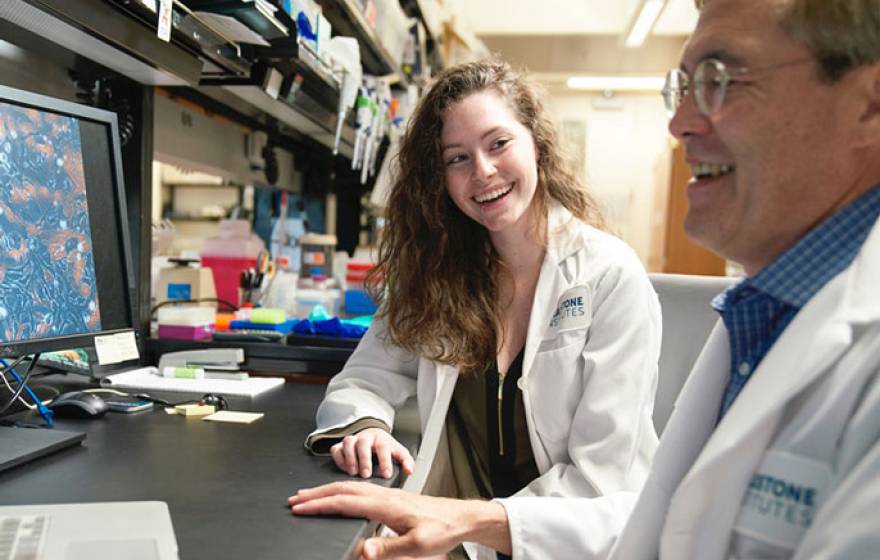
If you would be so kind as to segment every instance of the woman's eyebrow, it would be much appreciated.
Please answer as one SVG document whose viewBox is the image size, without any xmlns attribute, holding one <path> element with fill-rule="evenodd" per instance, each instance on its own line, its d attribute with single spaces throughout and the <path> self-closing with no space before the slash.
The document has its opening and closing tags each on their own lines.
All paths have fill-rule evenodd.
<svg viewBox="0 0 880 560">
<path fill-rule="evenodd" d="M 504 127 L 500 126 L 495 126 L 483 133 L 480 137 L 481 140 L 495 133 L 500 130 L 504 130 Z M 463 146 L 463 144 L 458 142 L 454 142 L 450 143 L 441 145 L 441 150 L 444 151 L 448 149 L 455 148 L 459 148 Z"/>
</svg>

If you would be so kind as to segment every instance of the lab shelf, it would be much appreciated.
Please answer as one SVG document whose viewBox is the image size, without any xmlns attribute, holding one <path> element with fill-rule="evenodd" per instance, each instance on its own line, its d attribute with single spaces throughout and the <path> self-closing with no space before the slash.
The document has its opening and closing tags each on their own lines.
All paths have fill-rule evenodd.
<svg viewBox="0 0 880 560">
<path fill-rule="evenodd" d="M 354 0 L 317 0 L 323 11 L 325 17 L 330 21 L 335 35 L 343 35 L 357 38 L 360 46 L 361 61 L 365 73 L 383 76 L 393 74 L 398 82 L 407 83 L 407 78 L 393 58 L 383 45 Z"/>
</svg>

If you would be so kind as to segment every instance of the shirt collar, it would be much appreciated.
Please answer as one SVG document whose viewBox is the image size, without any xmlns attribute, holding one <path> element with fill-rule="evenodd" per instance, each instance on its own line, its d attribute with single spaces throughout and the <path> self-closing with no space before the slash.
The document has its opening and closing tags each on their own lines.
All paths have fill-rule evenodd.
<svg viewBox="0 0 880 560">
<path fill-rule="evenodd" d="M 812 229 L 793 246 L 753 277 L 745 279 L 730 287 L 713 299 L 712 305 L 719 312 L 757 291 L 765 294 L 781 302 L 797 308 L 803 307 L 825 284 L 849 265 L 858 253 L 872 227 L 880 215 L 880 184 Z"/>
</svg>

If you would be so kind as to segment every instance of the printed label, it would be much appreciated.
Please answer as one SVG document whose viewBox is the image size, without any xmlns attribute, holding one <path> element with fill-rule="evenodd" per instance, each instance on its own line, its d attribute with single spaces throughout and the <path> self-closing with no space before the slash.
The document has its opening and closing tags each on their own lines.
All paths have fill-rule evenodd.
<svg viewBox="0 0 880 560">
<path fill-rule="evenodd" d="M 828 465 L 808 458 L 781 451 L 768 451 L 752 478 L 744 498 L 738 518 L 735 524 L 735 530 L 748 537 L 790 549 L 796 547 L 811 524 L 818 508 L 824 498 L 832 473 Z"/>
<path fill-rule="evenodd" d="M 590 303 L 588 300 L 588 292 L 586 286 L 576 286 L 564 292 L 559 299 L 554 313 L 549 324 L 550 328 L 554 329 L 558 332 L 584 327 L 590 324 L 591 312 Z"/>
<path fill-rule="evenodd" d="M 181 284 L 169 283 L 166 296 L 168 300 L 188 300 L 192 299 L 192 285 L 187 283 L 185 284 Z"/>
</svg>

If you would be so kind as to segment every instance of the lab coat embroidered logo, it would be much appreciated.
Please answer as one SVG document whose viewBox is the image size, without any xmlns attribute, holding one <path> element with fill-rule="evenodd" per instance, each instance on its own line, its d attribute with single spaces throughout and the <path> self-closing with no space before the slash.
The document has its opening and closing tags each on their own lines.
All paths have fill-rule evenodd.
<svg viewBox="0 0 880 560">
<path fill-rule="evenodd" d="M 829 465 L 786 452 L 770 450 L 766 455 L 750 482 L 734 530 L 756 540 L 768 542 L 787 549 L 795 548 L 811 524 L 816 511 L 821 503 L 832 476 Z"/>
<path fill-rule="evenodd" d="M 558 332 L 585 327 L 589 325 L 591 315 L 587 287 L 585 286 L 576 286 L 565 291 L 559 299 L 554 313 L 548 326 Z"/>
</svg>

